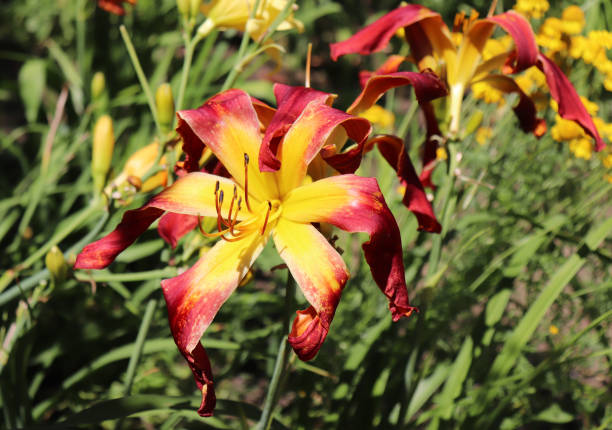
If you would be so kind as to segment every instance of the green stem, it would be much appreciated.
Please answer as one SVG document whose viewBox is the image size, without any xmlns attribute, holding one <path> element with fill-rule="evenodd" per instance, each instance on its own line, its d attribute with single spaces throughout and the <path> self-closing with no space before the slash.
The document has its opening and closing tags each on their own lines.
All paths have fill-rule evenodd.
<svg viewBox="0 0 612 430">
<path fill-rule="evenodd" d="M 455 172 L 457 165 L 457 155 L 456 142 L 448 142 L 447 146 L 448 154 L 448 170 L 442 186 L 439 193 L 436 197 L 442 204 L 441 211 L 438 211 L 442 224 L 442 230 L 440 234 L 433 236 L 432 248 L 429 256 L 428 265 L 428 277 L 435 276 L 439 263 L 442 244 L 445 235 L 448 231 L 448 222 L 450 218 L 450 213 L 448 213 L 450 206 L 451 194 L 454 187 L 455 179 Z"/>
<path fill-rule="evenodd" d="M 154 97 L 147 79 L 142 68 L 130 37 L 124 25 L 120 25 L 120 31 L 121 35 L 138 78 L 147 99 L 148 104 L 153 116 L 154 121 L 161 141 L 163 141 L 163 134 L 161 126 L 159 122 Z"/>
<path fill-rule="evenodd" d="M 413 91 L 411 98 L 411 102 L 410 106 L 408 110 L 403 117 L 401 122 L 397 130 L 397 136 L 403 139 L 405 139 L 408 128 L 419 106 Z"/>
<path fill-rule="evenodd" d="M 176 105 L 176 111 L 182 110 L 183 106 L 184 96 L 192 63 L 194 51 L 198 43 L 202 40 L 202 36 L 198 33 L 190 40 L 190 33 L 185 35 L 185 55 L 183 65 L 181 78 L 177 100 Z"/>
<path fill-rule="evenodd" d="M 268 430 L 271 424 L 273 412 L 280 393 L 280 384 L 287 369 L 287 362 L 291 349 L 286 337 L 286 332 L 288 334 L 291 317 L 293 310 L 293 304 L 295 293 L 295 282 L 289 272 L 286 286 L 285 305 L 285 309 L 282 327 L 282 338 L 280 343 L 272 376 L 264 404 L 262 414 L 256 428 L 258 430 Z"/>
<path fill-rule="evenodd" d="M 77 61 L 78 73 L 84 81 L 85 51 L 85 40 L 86 36 L 85 23 L 86 18 L 85 15 L 85 0 L 78 0 L 76 3 L 76 24 L 77 46 Z"/>
<path fill-rule="evenodd" d="M 126 374 L 126 379 L 123 392 L 124 396 L 130 395 L 131 389 L 133 384 L 136 368 L 141 358 L 144 345 L 152 320 L 153 315 L 157 304 L 157 299 L 151 299 L 147 304 L 135 343 L 134 347 L 128 366 Z"/>
<path fill-rule="evenodd" d="M 165 269 L 153 270 L 140 272 L 120 273 L 115 273 L 99 271 L 89 273 L 79 272 L 75 273 L 75 278 L 80 281 L 111 282 L 111 281 L 122 282 L 135 282 L 176 276 L 177 272 L 175 268 L 169 267 Z"/>
</svg>

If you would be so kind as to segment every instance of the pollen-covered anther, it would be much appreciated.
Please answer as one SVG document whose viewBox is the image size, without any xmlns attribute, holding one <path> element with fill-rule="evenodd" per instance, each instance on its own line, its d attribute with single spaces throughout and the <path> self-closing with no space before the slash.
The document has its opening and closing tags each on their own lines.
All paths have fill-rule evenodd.
<svg viewBox="0 0 612 430">
<path fill-rule="evenodd" d="M 244 188 L 245 200 L 247 207 L 248 212 L 252 212 L 249 202 L 248 195 L 248 171 L 249 157 L 247 153 L 244 153 Z"/>
<path fill-rule="evenodd" d="M 268 205 L 268 208 L 266 212 L 265 218 L 262 229 L 261 233 L 262 237 L 265 233 L 265 230 L 268 223 L 270 213 L 272 209 L 272 205 L 270 201 L 267 201 Z"/>
</svg>

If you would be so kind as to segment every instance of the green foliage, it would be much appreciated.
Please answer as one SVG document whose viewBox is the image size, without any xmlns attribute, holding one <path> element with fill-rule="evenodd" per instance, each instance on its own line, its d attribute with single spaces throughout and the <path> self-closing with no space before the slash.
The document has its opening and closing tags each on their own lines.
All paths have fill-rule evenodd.
<svg viewBox="0 0 612 430">
<path fill-rule="evenodd" d="M 91 131 L 97 116 L 111 114 L 117 139 L 110 178 L 117 177 L 130 154 L 156 139 L 167 144 L 172 157 L 171 137 L 157 127 L 141 82 L 152 88 L 169 81 L 176 103 L 183 84 L 182 108 L 194 108 L 221 89 L 232 75 L 233 85 L 273 104 L 272 81 L 302 85 L 307 42 L 313 42 L 312 87 L 340 94 L 336 106 L 345 108 L 359 91 L 357 70 L 370 67 L 383 57 L 328 60 L 328 44 L 345 37 L 398 2 L 303 0 L 295 16 L 305 24 L 305 32 L 270 35 L 283 49 L 281 70 L 251 42 L 240 52 L 242 33 L 216 31 L 194 45 L 186 80 L 182 70 L 189 47 L 174 0 L 142 0 L 124 17 L 108 15 L 89 1 L 24 1 L 3 5 L 1 35 L 6 42 L 0 53 L 3 108 L 0 133 L 0 268 L 0 425 L 9 428 L 247 428 L 259 420 L 283 331 L 285 269 L 272 268 L 282 263 L 274 249 L 266 248 L 253 270 L 253 280 L 239 289 L 224 306 L 203 339 L 213 365 L 218 402 L 214 418 L 203 419 L 196 415 L 200 395 L 169 331 L 160 282 L 192 265 L 206 241 L 193 231 L 172 251 L 151 228 L 106 270 L 71 272 L 63 283 L 52 282 L 44 257 L 57 244 L 71 265 L 82 247 L 112 230 L 126 210 L 141 206 L 155 191 L 106 200 L 91 195 Z M 538 140 L 521 132 L 511 111 L 514 99 L 496 108 L 466 101 L 494 130 L 491 140 L 480 146 L 470 134 L 453 148 L 461 157 L 450 176 L 441 162 L 434 173 L 436 212 L 445 221 L 443 237 L 416 231 L 415 218 L 402 206 L 395 174 L 378 154 L 370 153 L 358 173 L 376 176 L 401 229 L 411 300 L 421 311 L 408 319 L 392 324 L 385 299 L 376 288 L 361 252 L 362 236 L 340 234 L 337 243 L 352 274 L 323 347 L 314 360 L 304 364 L 291 355 L 271 429 L 372 428 L 608 428 L 612 423 L 611 369 L 612 273 L 612 188 L 600 163 L 573 158 L 568 148 L 545 136 Z M 404 88 L 387 94 L 384 102 L 396 114 L 395 132 L 406 136 L 415 162 L 425 133 L 409 92 Z M 103 104 L 90 99 L 89 82 L 99 69 L 107 77 Z M 138 77 L 119 29 L 122 23 L 144 72 Z M 427 4 L 449 16 L 458 3 L 433 1 Z M 589 100 L 609 100 L 609 95 L 592 86 Z M 298 295 L 297 309 L 305 309 L 305 299 Z M 599 21 L 594 7 L 588 22 Z M 474 3 L 481 11 L 489 2 Z"/>
</svg>

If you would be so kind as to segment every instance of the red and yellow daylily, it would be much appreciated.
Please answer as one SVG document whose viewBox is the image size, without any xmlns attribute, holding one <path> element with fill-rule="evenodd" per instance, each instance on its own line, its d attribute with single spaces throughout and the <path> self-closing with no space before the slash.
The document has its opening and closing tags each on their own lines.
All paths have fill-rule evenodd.
<svg viewBox="0 0 612 430">
<path fill-rule="evenodd" d="M 128 3 L 133 5 L 136 4 L 136 0 L 98 0 L 98 6 L 108 12 L 118 15 L 124 15 L 125 11 L 123 3 Z"/>
<path fill-rule="evenodd" d="M 448 83 L 450 100 L 449 107 L 449 132 L 453 137 L 459 130 L 462 100 L 469 86 L 478 82 L 484 82 L 503 92 L 513 92 L 519 95 L 519 103 L 514 108 L 523 130 L 532 132 L 539 137 L 546 131 L 546 123 L 537 118 L 534 104 L 508 74 L 518 73 L 534 66 L 540 69 L 544 74 L 553 99 L 558 103 L 560 117 L 577 122 L 595 141 L 597 150 L 603 149 L 605 145 L 587 111 L 569 80 L 555 63 L 539 51 L 533 31 L 527 20 L 517 12 L 511 11 L 481 19 L 474 16 L 468 19 L 462 14 L 455 21 L 455 28 L 461 31 L 460 37 L 455 38 L 438 13 L 419 5 L 410 4 L 393 10 L 346 40 L 331 45 L 331 55 L 333 59 L 349 53 L 368 54 L 382 50 L 399 29 L 403 28 L 405 37 L 411 48 L 412 59 L 421 70 L 429 68 L 435 71 Z M 514 48 L 483 61 L 482 53 L 496 26 L 502 27 L 514 40 Z"/>
<path fill-rule="evenodd" d="M 199 414 L 211 415 L 215 400 L 210 362 L 199 340 L 222 305 L 236 288 L 270 238 L 311 306 L 298 312 L 287 339 L 300 359 L 309 360 L 315 356 L 326 337 L 342 291 L 349 277 L 348 270 L 340 255 L 313 224 L 330 224 L 349 232 L 366 232 L 370 238 L 362 247 L 376 284 L 388 298 L 393 321 L 408 316 L 415 310 L 409 303 L 405 281 L 401 241 L 398 227 L 381 194 L 376 179 L 343 174 L 312 181 L 307 168 L 337 129 L 342 128 L 350 138 L 362 145 L 371 131 L 369 122 L 313 100 L 305 105 L 296 119 L 284 122 L 284 130 L 276 145 L 280 166 L 275 172 L 262 172 L 259 168 L 263 126 L 269 125 L 283 113 L 280 109 L 270 118 L 271 111 L 239 90 L 229 90 L 213 97 L 198 109 L 178 112 L 178 131 L 184 141 L 185 151 L 206 145 L 224 166 L 230 178 L 202 172 L 191 172 L 181 177 L 139 209 L 126 212 L 117 228 L 107 236 L 85 247 L 77 258 L 75 268 L 104 268 L 164 212 L 216 219 L 217 232 L 201 232 L 221 239 L 195 265 L 177 277 L 162 281 L 172 333 L 179 349 L 188 362 L 203 396 Z"/>
</svg>

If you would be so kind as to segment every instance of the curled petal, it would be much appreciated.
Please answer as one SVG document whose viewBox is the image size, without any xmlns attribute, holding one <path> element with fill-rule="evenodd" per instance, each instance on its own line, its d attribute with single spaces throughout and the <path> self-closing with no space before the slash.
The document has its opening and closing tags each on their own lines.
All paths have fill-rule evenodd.
<svg viewBox="0 0 612 430">
<path fill-rule="evenodd" d="M 210 362 L 205 350 L 199 342 L 192 352 L 180 351 L 187 362 L 193 374 L 195 382 L 202 394 L 202 401 L 197 413 L 201 416 L 206 417 L 212 416 L 216 403 L 216 399 L 212 371 Z"/>
<path fill-rule="evenodd" d="M 117 255 L 128 247 L 158 218 L 163 214 L 164 210 L 153 207 L 145 206 L 139 209 L 126 211 L 120 223 L 115 230 L 99 240 L 88 245 L 81 251 L 77 257 L 74 267 L 76 269 L 101 269 L 106 267 L 113 262 Z"/>
<path fill-rule="evenodd" d="M 323 179 L 293 190 L 287 197 L 283 206 L 283 218 L 302 223 L 315 222 L 330 223 L 348 232 L 366 232 L 371 239 L 363 244 L 364 254 L 376 283 L 389 300 L 389 305 L 394 321 L 411 314 L 415 309 L 409 303 L 404 274 L 401 240 L 397 224 L 386 204 L 375 179 L 346 174 Z"/>
<path fill-rule="evenodd" d="M 336 43 L 330 45 L 331 53 L 331 58 L 334 60 L 343 55 L 354 53 L 365 55 L 380 51 L 387 45 L 393 36 L 399 29 L 410 25 L 429 17 L 437 16 L 438 14 L 420 5 L 409 5 L 395 9 L 364 28 L 348 39 L 344 41 Z"/>
<path fill-rule="evenodd" d="M 447 92 L 445 85 L 435 74 L 426 71 L 424 72 L 397 72 L 381 75 L 376 73 L 368 79 L 363 90 L 354 102 L 347 110 L 348 113 L 357 115 L 372 106 L 384 93 L 390 89 L 406 85 L 412 85 L 419 103 L 427 102 L 439 97 L 445 96 Z"/>
<path fill-rule="evenodd" d="M 309 360 L 313 358 L 320 348 L 327 334 L 344 286 L 349 276 L 348 270 L 340 255 L 329 243 L 312 225 L 298 223 L 281 219 L 274 230 L 273 235 L 275 245 L 282 259 L 284 260 L 311 307 L 306 310 L 298 312 L 288 339 L 300 359 Z"/>
<path fill-rule="evenodd" d="M 239 185 L 244 187 L 245 167 L 244 153 L 248 155 L 250 161 L 248 165 L 249 188 L 254 196 L 263 201 L 265 196 L 275 193 L 276 187 L 272 175 L 259 172 L 258 162 L 261 137 L 259 120 L 251 99 L 246 93 L 240 90 L 232 89 L 216 95 L 197 109 L 179 111 L 177 115 L 179 119 L 178 131 L 186 143 L 192 143 L 198 139 L 209 147 Z"/>
<path fill-rule="evenodd" d="M 158 224 L 158 233 L 172 248 L 176 248 L 179 239 L 192 230 L 197 226 L 198 222 L 197 216 L 169 212 L 163 215 Z"/>
<path fill-rule="evenodd" d="M 291 126 L 284 137 L 280 152 L 281 167 L 278 172 L 279 178 L 278 182 L 282 196 L 303 182 L 308 165 L 321 150 L 337 127 L 342 126 L 349 137 L 358 143 L 356 147 L 342 154 L 335 154 L 325 160 L 333 167 L 342 172 L 356 170 L 360 163 L 364 143 L 371 130 L 371 126 L 368 120 L 350 115 L 344 112 L 313 100 L 304 110 L 299 117 Z"/>
<path fill-rule="evenodd" d="M 362 89 L 366 86 L 367 81 L 374 75 L 383 75 L 393 73 L 398 71 L 402 63 L 406 61 L 406 57 L 398 55 L 390 55 L 385 61 L 377 70 L 373 72 L 364 70 L 359 72 L 359 79 L 360 85 Z"/>
<path fill-rule="evenodd" d="M 558 66 L 554 62 L 544 55 L 540 53 L 537 62 L 537 67 L 545 74 L 548 86 L 553 98 L 558 104 L 558 111 L 560 116 L 565 119 L 572 120 L 579 124 L 587 134 L 594 138 L 596 143 L 595 148 L 597 152 L 604 149 L 605 145 L 592 119 L 581 100 L 572 84 Z"/>
<path fill-rule="evenodd" d="M 114 14 L 119 15 L 125 15 L 125 10 L 122 3 L 126 2 L 134 5 L 136 2 L 136 0 L 98 0 L 98 6 L 102 9 Z"/>
<path fill-rule="evenodd" d="M 335 97 L 334 95 L 305 87 L 291 86 L 276 83 L 274 86 L 274 92 L 278 107 L 276 112 L 266 130 L 260 150 L 259 159 L 259 166 L 261 171 L 277 171 L 280 167 L 280 161 L 276 156 L 279 143 L 291 126 L 302 113 L 308 104 L 313 102 L 330 105 Z"/>
<path fill-rule="evenodd" d="M 501 75 L 490 75 L 478 82 L 485 82 L 489 85 L 505 93 L 517 93 L 519 96 L 519 103 L 513 109 L 519 121 L 521 128 L 524 132 L 532 132 L 535 136 L 539 138 L 545 133 L 547 128 L 546 123 L 542 118 L 538 118 L 536 108 L 533 102 L 522 90 L 515 81 L 509 77 Z"/>
<path fill-rule="evenodd" d="M 196 383 L 202 392 L 202 403 L 198 412 L 203 416 L 210 416 L 214 407 L 215 397 L 210 363 L 200 342 L 201 337 L 222 305 L 235 289 L 263 248 L 268 237 L 256 232 L 241 240 L 234 242 L 220 241 L 190 269 L 176 277 L 162 281 L 162 287 L 167 306 L 170 328 L 176 344 L 190 366 Z"/>
<path fill-rule="evenodd" d="M 419 230 L 435 233 L 441 233 L 441 225 L 437 220 L 430 202 L 428 200 L 423 187 L 417 175 L 409 156 L 401 139 L 390 135 L 381 135 L 370 139 L 366 145 L 376 145 L 383 156 L 396 172 L 405 191 L 402 203 L 417 217 Z"/>
<path fill-rule="evenodd" d="M 520 14 L 511 10 L 504 13 L 484 19 L 482 20 L 497 24 L 505 30 L 514 40 L 516 53 L 509 60 L 506 64 L 504 71 L 506 73 L 516 73 L 527 69 L 536 63 L 538 55 L 538 48 L 532 28 L 528 21 Z"/>
</svg>

